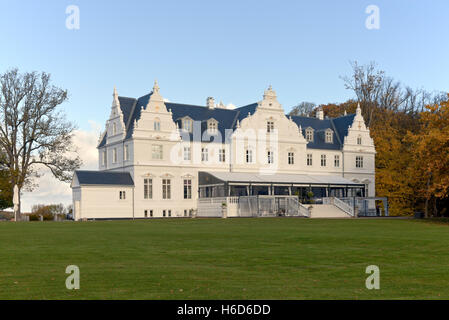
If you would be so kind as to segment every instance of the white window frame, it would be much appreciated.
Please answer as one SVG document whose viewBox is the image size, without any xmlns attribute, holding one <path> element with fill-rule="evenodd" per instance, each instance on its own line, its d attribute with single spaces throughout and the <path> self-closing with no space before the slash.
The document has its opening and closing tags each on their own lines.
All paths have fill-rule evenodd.
<svg viewBox="0 0 449 320">
<path fill-rule="evenodd" d="M 267 123 L 267 133 L 271 133 L 274 132 L 274 121 L 272 120 L 268 120 Z"/>
<path fill-rule="evenodd" d="M 339 166 L 340 168 L 340 155 L 334 155 L 334 167 L 338 168 Z"/>
<path fill-rule="evenodd" d="M 190 132 L 194 131 L 193 130 L 193 120 L 189 118 L 184 118 L 182 121 L 182 128 L 187 131 Z"/>
<path fill-rule="evenodd" d="M 272 150 L 267 150 L 267 164 L 273 164 L 274 162 L 274 151 Z"/>
<path fill-rule="evenodd" d="M 226 160 L 226 150 L 222 148 L 223 149 L 219 149 L 219 162 L 225 162 Z"/>
<path fill-rule="evenodd" d="M 205 148 L 205 147 L 201 149 L 201 161 L 204 162 L 208 162 L 209 155 L 208 152 L 208 148 Z"/>
<path fill-rule="evenodd" d="M 171 179 L 164 179 L 166 178 L 162 179 L 162 199 L 165 200 L 170 200 L 171 198 Z"/>
<path fill-rule="evenodd" d="M 183 179 L 183 198 L 187 200 L 188 199 L 192 199 L 192 179 Z"/>
<path fill-rule="evenodd" d="M 119 199 L 122 200 L 126 200 L 126 191 L 119 191 Z"/>
<path fill-rule="evenodd" d="M 191 147 L 189 146 L 184 146 L 183 149 L 183 157 L 184 161 L 190 161 L 191 159 Z"/>
<path fill-rule="evenodd" d="M 149 178 L 144 178 L 144 199 L 152 199 L 153 197 L 153 179 Z"/>
<path fill-rule="evenodd" d="M 333 131 L 331 130 L 326 130 L 325 135 L 325 143 L 333 143 Z"/>
<path fill-rule="evenodd" d="M 155 119 L 153 125 L 154 132 L 155 131 L 161 131 L 161 123 L 159 119 Z"/>
<path fill-rule="evenodd" d="M 327 158 L 325 154 L 321 154 L 321 163 L 320 161 L 321 167 L 326 167 L 327 165 Z"/>
<path fill-rule="evenodd" d="M 315 141 L 314 140 L 314 130 L 312 128 L 308 128 L 305 130 L 306 136 L 306 141 L 311 142 Z"/>
<path fill-rule="evenodd" d="M 294 165 L 294 153 L 293 151 L 289 151 L 288 154 L 288 164 L 290 165 Z"/>
<path fill-rule="evenodd" d="M 152 150 L 152 159 L 155 160 L 162 160 L 163 158 L 163 146 L 161 145 L 153 145 L 151 146 Z"/>
<path fill-rule="evenodd" d="M 362 137 L 359 135 L 357 138 L 357 145 L 362 145 Z"/>
<path fill-rule="evenodd" d="M 307 154 L 307 166 L 312 166 L 313 164 L 313 154 L 309 154 L 311 153 Z"/>
<path fill-rule="evenodd" d="M 363 162 L 363 156 L 356 156 L 356 168 L 363 168 L 364 162 L 363 164 L 364 160 Z"/>
</svg>

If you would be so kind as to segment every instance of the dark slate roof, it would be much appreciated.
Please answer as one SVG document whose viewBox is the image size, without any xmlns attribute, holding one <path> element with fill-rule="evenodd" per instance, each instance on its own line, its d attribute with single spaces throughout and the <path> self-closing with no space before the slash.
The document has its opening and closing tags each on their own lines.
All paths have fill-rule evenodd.
<svg viewBox="0 0 449 320">
<path fill-rule="evenodd" d="M 302 134 L 306 137 L 305 132 L 308 127 L 314 128 L 314 137 L 313 141 L 309 142 L 307 145 L 308 148 L 317 149 L 329 149 L 338 150 L 342 148 L 344 140 L 344 138 L 347 134 L 348 126 L 352 124 L 355 114 L 349 115 L 337 118 L 330 118 L 321 120 L 317 118 L 298 116 L 292 116 L 292 119 L 297 125 L 302 127 Z M 330 128 L 333 132 L 333 143 L 325 143 L 325 131 Z"/>
<path fill-rule="evenodd" d="M 80 185 L 111 185 L 130 186 L 134 186 L 132 178 L 129 172 L 122 172 L 100 171 L 96 171 L 78 170 L 74 172 L 76 176 Z"/>
<path fill-rule="evenodd" d="M 249 115 L 253 115 L 257 107 L 257 102 L 234 109 L 226 109 L 218 108 L 210 109 L 204 106 L 165 102 L 168 111 L 171 110 L 174 122 L 177 122 L 179 127 L 182 128 L 182 118 L 189 116 L 192 120 L 201 122 L 201 132 L 203 133 L 206 129 L 207 120 L 213 118 L 218 121 L 218 129 L 223 140 L 226 139 L 225 133 L 226 129 L 236 130 L 237 121 L 241 121 Z M 303 135 L 305 136 L 305 129 L 311 126 L 314 130 L 314 141 L 307 144 L 308 148 L 317 149 L 333 149 L 337 150 L 342 148 L 344 138 L 347 134 L 348 126 L 353 123 L 354 114 L 337 118 L 320 120 L 316 118 L 297 116 L 292 116 L 292 120 L 298 125 L 302 126 Z M 121 109 L 123 113 L 126 130 L 126 135 L 125 140 L 131 138 L 133 133 L 135 120 L 139 120 L 141 116 L 141 108 L 145 108 L 152 93 L 152 92 L 137 99 L 124 97 L 119 97 Z M 324 136 L 325 129 L 332 129 L 334 133 L 333 143 L 325 143 Z M 103 138 L 98 147 L 102 147 L 106 142 L 106 133 Z M 212 137 L 208 137 L 207 141 L 213 141 Z M 189 133 L 191 139 L 193 140 L 193 134 Z"/>
</svg>

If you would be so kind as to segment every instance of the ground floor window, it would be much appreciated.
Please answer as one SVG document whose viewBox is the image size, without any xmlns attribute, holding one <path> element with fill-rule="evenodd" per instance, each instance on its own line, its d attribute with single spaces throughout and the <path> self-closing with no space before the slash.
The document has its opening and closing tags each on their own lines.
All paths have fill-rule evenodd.
<svg viewBox="0 0 449 320">
<path fill-rule="evenodd" d="M 192 180 L 190 179 L 184 179 L 184 199 L 191 199 L 192 197 Z"/>
<path fill-rule="evenodd" d="M 144 199 L 152 199 L 152 179 L 144 179 Z"/>
<path fill-rule="evenodd" d="M 163 210 L 163 217 L 167 217 L 165 216 L 171 217 L 171 210 Z"/>
<path fill-rule="evenodd" d="M 165 199 L 171 199 L 171 180 L 169 179 L 163 179 L 162 182 L 162 198 Z"/>
<path fill-rule="evenodd" d="M 146 219 L 149 215 L 149 217 L 153 217 L 153 210 L 144 210 L 144 216 Z"/>
</svg>

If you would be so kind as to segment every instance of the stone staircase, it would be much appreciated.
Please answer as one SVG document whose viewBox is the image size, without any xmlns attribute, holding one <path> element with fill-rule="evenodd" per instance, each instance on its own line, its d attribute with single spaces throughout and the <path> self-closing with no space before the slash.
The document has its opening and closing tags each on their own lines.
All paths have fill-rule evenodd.
<svg viewBox="0 0 449 320">
<path fill-rule="evenodd" d="M 311 214 L 310 218 L 351 218 L 351 216 L 342 210 L 335 206 L 330 204 L 313 204 L 312 207 Z M 305 205 L 308 206 L 310 205 Z"/>
</svg>

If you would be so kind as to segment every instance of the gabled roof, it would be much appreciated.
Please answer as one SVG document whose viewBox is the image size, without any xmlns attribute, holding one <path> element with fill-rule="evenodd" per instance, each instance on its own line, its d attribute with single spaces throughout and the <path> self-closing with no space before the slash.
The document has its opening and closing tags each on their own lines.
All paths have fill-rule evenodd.
<svg viewBox="0 0 449 320">
<path fill-rule="evenodd" d="M 106 185 L 129 186 L 135 186 L 131 176 L 129 172 L 122 172 L 100 171 L 76 170 L 74 173 L 80 185 Z"/>
<path fill-rule="evenodd" d="M 218 129 L 224 141 L 226 138 L 225 133 L 227 129 L 236 130 L 237 121 L 241 121 L 249 115 L 252 115 L 256 111 L 258 104 L 254 103 L 234 109 L 229 109 L 217 108 L 211 109 L 204 106 L 165 102 L 167 111 L 171 110 L 173 119 L 182 129 L 182 118 L 189 117 L 195 121 L 200 121 L 202 135 L 207 128 L 205 124 L 209 119 L 215 119 L 218 123 Z M 352 123 L 355 115 L 354 114 L 336 118 L 321 120 L 317 118 L 297 116 L 292 116 L 292 120 L 299 126 L 302 125 L 303 135 L 305 135 L 305 130 L 308 126 L 314 129 L 314 141 L 308 143 L 307 147 L 314 149 L 333 149 L 338 150 L 342 148 L 342 144 L 347 133 L 348 128 Z M 133 133 L 135 121 L 140 119 L 142 107 L 145 109 L 152 92 L 137 99 L 125 97 L 119 97 L 120 105 L 123 114 L 126 127 L 126 135 L 125 140 L 131 138 Z M 325 143 L 324 132 L 327 128 L 334 131 L 333 143 Z M 101 147 L 106 144 L 107 132 L 98 146 Z M 191 139 L 193 140 L 193 133 L 189 133 Z"/>
</svg>

